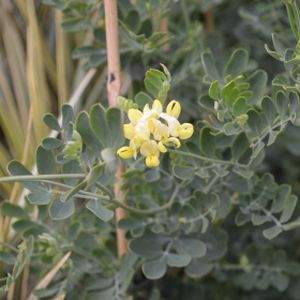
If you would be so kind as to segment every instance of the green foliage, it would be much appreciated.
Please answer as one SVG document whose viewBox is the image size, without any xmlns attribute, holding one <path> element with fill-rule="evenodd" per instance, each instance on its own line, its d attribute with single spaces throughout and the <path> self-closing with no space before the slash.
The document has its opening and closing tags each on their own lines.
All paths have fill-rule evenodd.
<svg viewBox="0 0 300 300">
<path fill-rule="evenodd" d="M 299 207 L 297 199 L 299 192 L 299 132 L 299 46 L 297 41 L 290 49 L 289 42 L 294 38 L 299 39 L 298 12 L 294 1 L 286 1 L 288 17 L 282 12 L 282 3 L 275 1 L 249 3 L 245 1 L 222 1 L 222 14 L 232 17 L 219 18 L 218 1 L 214 1 L 217 23 L 223 36 L 204 34 L 199 19 L 199 14 L 208 10 L 211 1 L 173 1 L 154 1 L 146 0 L 132 5 L 131 1 L 119 1 L 121 53 L 125 80 L 128 72 L 133 79 L 125 97 L 119 97 L 118 107 L 110 108 L 97 104 L 76 114 L 68 104 L 61 107 L 61 122 L 52 114 L 45 114 L 44 121 L 47 126 L 58 133 L 58 138 L 46 137 L 36 151 L 37 174 L 32 175 L 24 165 L 14 159 L 8 167 L 11 177 L 0 180 L 19 181 L 29 190 L 24 207 L 6 201 L 1 204 L 1 216 L 13 218 L 12 226 L 18 237 L 24 240 L 21 250 L 7 243 L 1 244 L 0 261 L 6 263 L 8 271 L 16 259 L 12 275 L 6 278 L 2 289 L 4 293 L 12 283 L 17 281 L 24 266 L 31 260 L 32 269 L 41 276 L 49 270 L 68 252 L 72 253 L 68 261 L 58 272 L 49 286 L 32 292 L 41 299 L 66 294 L 66 299 L 210 299 L 299 299 L 298 287 L 300 272 L 298 247 Z M 129 159 L 123 162 L 126 166 L 121 183 L 122 194 L 113 194 L 117 171 L 121 163 L 115 152 L 124 144 L 122 125 L 127 122 L 123 113 L 132 108 L 141 108 L 157 99 L 165 106 L 173 97 L 181 102 L 182 112 L 178 119 L 195 124 L 195 132 L 192 138 L 183 142 L 180 148 L 161 155 L 160 167 L 148 169 L 140 159 Z M 104 64 L 105 60 L 102 1 L 44 1 L 64 11 L 63 28 L 68 32 L 90 31 L 94 41 L 74 50 L 73 58 L 85 58 L 88 67 Z M 115 228 L 124 230 L 129 246 L 128 253 L 121 259 L 116 258 Z M 259 38 L 269 44 L 270 29 L 276 24 L 285 24 L 289 17 L 292 31 L 280 25 L 272 36 L 273 48 L 266 47 L 269 59 L 255 33 L 260 30 Z M 170 39 L 159 31 L 157 19 L 161 19 L 169 13 Z M 117 223 L 114 218 L 115 210 L 122 207 L 128 215 Z M 141 87 L 141 75 L 148 63 L 152 63 L 144 78 L 145 91 Z M 173 74 L 162 64 L 160 69 L 155 68 L 156 61 L 164 61 Z M 284 65 L 285 71 L 280 75 L 275 60 Z M 160 47 L 168 41 L 171 51 L 163 52 Z M 274 59 L 274 71 L 264 60 Z M 96 17 L 90 15 L 96 8 L 99 13 Z"/>
</svg>

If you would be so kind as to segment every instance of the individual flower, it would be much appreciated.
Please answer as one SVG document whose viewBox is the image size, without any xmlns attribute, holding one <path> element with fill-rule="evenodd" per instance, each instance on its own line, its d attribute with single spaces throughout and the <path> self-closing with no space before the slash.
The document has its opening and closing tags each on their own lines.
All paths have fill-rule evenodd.
<svg viewBox="0 0 300 300">
<path fill-rule="evenodd" d="M 151 107 L 147 103 L 141 112 L 139 109 L 133 108 L 128 110 L 128 119 L 131 122 L 123 125 L 124 137 L 129 140 L 129 145 L 118 149 L 117 153 L 122 159 L 136 158 L 139 152 L 145 159 L 145 162 L 148 167 L 157 167 L 160 162 L 159 158 L 161 153 L 167 152 L 170 147 L 175 148 L 179 148 L 181 144 L 180 140 L 184 140 L 189 138 L 193 135 L 194 129 L 193 125 L 189 123 L 180 124 L 178 118 L 181 112 L 181 106 L 179 102 L 173 99 L 167 106 L 165 112 L 163 111 L 163 107 L 160 101 L 155 99 Z"/>
</svg>

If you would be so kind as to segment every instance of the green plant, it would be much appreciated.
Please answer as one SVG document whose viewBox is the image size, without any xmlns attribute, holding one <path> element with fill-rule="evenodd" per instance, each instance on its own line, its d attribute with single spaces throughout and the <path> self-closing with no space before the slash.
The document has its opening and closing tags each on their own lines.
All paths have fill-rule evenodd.
<svg viewBox="0 0 300 300">
<path fill-rule="evenodd" d="M 4 200 L 1 205 L 1 215 L 15 220 L 12 226 L 16 234 L 14 243 L 23 240 L 19 249 L 5 241 L 1 241 L 0 259 L 8 265 L 14 264 L 13 272 L 3 279 L 2 294 L 6 293 L 17 280 L 28 263 L 41 279 L 30 296 L 42 298 L 63 296 L 67 299 L 179 299 L 219 299 L 225 295 L 226 299 L 299 299 L 299 280 L 300 272 L 297 231 L 300 223 L 297 195 L 299 191 L 297 173 L 292 174 L 288 166 L 298 163 L 299 153 L 294 145 L 300 140 L 297 132 L 300 121 L 299 78 L 299 58 L 300 18 L 296 0 L 286 0 L 286 6 L 294 40 L 294 47 L 284 45 L 292 40 L 291 36 L 280 39 L 279 35 L 272 35 L 273 47 L 266 46 L 267 53 L 284 65 L 282 74 L 267 72 L 258 68 L 244 48 L 237 48 L 220 59 L 215 48 L 201 47 L 201 55 L 195 55 L 199 41 L 192 42 L 193 37 L 205 35 L 200 29 L 193 32 L 193 12 L 197 4 L 183 5 L 187 35 L 181 38 L 190 42 L 191 49 L 178 49 L 173 58 L 168 58 L 171 72 L 165 67 L 148 69 L 144 79 L 144 89 L 136 79 L 125 97 L 119 97 L 119 107 L 106 108 L 104 104 L 94 104 L 89 110 L 76 113 L 69 104 L 61 106 L 61 120 L 50 113 L 45 114 L 43 120 L 56 137 L 45 137 L 38 147 L 35 158 L 38 174 L 34 174 L 19 161 L 13 160 L 8 164 L 9 177 L 0 178 L 0 182 L 20 182 L 29 191 L 24 208 Z M 140 35 L 139 14 L 148 11 L 142 25 L 155 13 L 155 2 L 147 1 L 147 5 L 140 4 L 131 9 L 131 4 L 121 6 L 120 27 L 127 32 L 120 37 L 128 40 L 128 35 L 135 48 L 129 47 L 127 59 L 138 63 L 135 55 L 141 51 L 145 65 L 157 56 L 161 58 L 166 55 L 160 51 L 162 35 L 154 30 L 148 37 Z M 163 138 L 155 136 L 151 126 L 160 120 L 162 125 L 170 125 L 158 118 L 162 105 L 169 114 L 183 122 L 191 122 L 195 126 L 181 142 L 166 143 Z M 93 27 L 93 34 L 97 31 L 83 13 L 91 7 L 85 3 L 82 7 L 71 0 L 72 9 L 63 5 L 64 1 L 49 1 L 64 10 L 65 14 L 80 12 L 81 17 L 66 20 L 63 24 L 82 30 Z M 116 226 L 126 232 L 130 250 L 121 258 L 117 259 L 115 235 Z M 149 130 L 144 138 L 136 135 L 134 119 L 144 118 L 138 110 L 147 112 L 154 107 L 153 122 L 147 117 L 144 124 Z M 150 138 L 159 145 L 155 155 L 146 155 L 146 162 L 133 152 Z M 114 194 L 115 174 L 122 162 L 126 165 L 121 184 L 122 195 Z M 114 220 L 114 212 L 119 206 L 128 213 L 117 225 Z M 93 51 L 90 47 L 74 50 L 85 55 L 89 66 L 93 58 Z M 187 70 L 186 60 L 196 63 L 189 73 L 192 83 L 186 82 L 188 75 L 179 69 Z M 170 100 L 174 94 L 185 97 L 180 101 L 183 114 L 179 116 L 179 102 Z M 163 13 L 177 4 L 170 1 L 163 8 Z M 168 131 L 165 135 L 175 141 L 176 135 Z M 153 163 L 153 156 L 157 157 L 160 150 L 160 161 Z M 204 81 L 194 87 L 194 78 Z M 280 167 L 281 173 L 271 168 L 275 165 Z M 131 142 L 125 146 L 124 134 Z M 102 4 L 91 1 L 92 7 Z M 127 115 L 132 124 L 128 126 Z M 275 157 L 277 164 L 270 162 Z M 272 76 L 270 85 L 267 78 Z M 262 6 L 256 5 L 259 12 Z"/>
</svg>

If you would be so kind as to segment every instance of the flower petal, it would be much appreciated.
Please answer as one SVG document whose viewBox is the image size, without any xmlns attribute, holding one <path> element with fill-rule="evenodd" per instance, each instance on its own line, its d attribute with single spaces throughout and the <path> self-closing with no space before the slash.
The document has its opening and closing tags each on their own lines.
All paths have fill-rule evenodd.
<svg viewBox="0 0 300 300">
<path fill-rule="evenodd" d="M 166 113 L 167 111 L 167 114 L 171 116 L 176 118 L 176 120 L 179 116 L 181 112 L 181 106 L 179 102 L 175 100 L 172 100 L 167 106 Z"/>
<path fill-rule="evenodd" d="M 176 118 L 165 113 L 163 113 L 159 116 L 163 119 L 167 121 L 169 130 L 169 134 L 172 136 L 176 137 L 178 136 L 178 132 L 177 129 L 180 125 L 179 121 Z"/>
<path fill-rule="evenodd" d="M 134 126 L 130 123 L 128 124 L 124 124 L 123 127 L 124 134 L 125 138 L 130 139 L 132 139 L 134 136 L 134 131 L 135 133 Z"/>
<path fill-rule="evenodd" d="M 193 134 L 194 132 L 194 128 L 192 124 L 188 123 L 184 123 L 180 125 L 177 130 L 178 132 L 179 138 L 183 140 L 190 138 Z"/>
<path fill-rule="evenodd" d="M 150 155 L 152 156 L 147 156 L 145 162 L 148 168 L 149 167 L 156 167 L 160 164 L 159 157 L 155 155 Z"/>
<path fill-rule="evenodd" d="M 124 159 L 132 158 L 134 154 L 134 152 L 132 148 L 128 146 L 124 146 L 120 148 L 117 151 L 118 156 L 119 156 Z"/>
<path fill-rule="evenodd" d="M 145 141 L 142 143 L 140 151 L 143 156 L 145 157 L 153 155 L 159 156 L 159 152 L 158 147 L 156 142 L 152 140 L 147 140 L 149 141 Z"/>
<path fill-rule="evenodd" d="M 163 143 L 163 142 L 160 141 L 158 144 L 158 148 L 160 152 L 164 153 L 167 152 L 167 149 Z"/>
<path fill-rule="evenodd" d="M 166 143 L 164 144 L 168 147 L 173 147 L 178 148 L 182 145 L 181 144 L 179 139 L 174 137 L 169 137 L 171 138 L 168 138 Z"/>
<path fill-rule="evenodd" d="M 153 103 L 152 108 L 154 110 L 159 114 L 162 113 L 163 108 L 161 102 L 159 100 L 155 99 Z"/>
<path fill-rule="evenodd" d="M 128 112 L 128 117 L 132 124 L 135 125 L 136 125 L 141 118 L 142 118 L 143 114 L 140 110 L 136 109 L 129 109 Z"/>
</svg>

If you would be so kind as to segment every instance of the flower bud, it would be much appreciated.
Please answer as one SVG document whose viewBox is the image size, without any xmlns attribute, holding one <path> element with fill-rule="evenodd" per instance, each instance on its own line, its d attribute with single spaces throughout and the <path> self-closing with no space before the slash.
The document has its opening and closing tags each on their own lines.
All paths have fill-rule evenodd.
<svg viewBox="0 0 300 300">
<path fill-rule="evenodd" d="M 167 139 L 167 144 L 166 142 L 167 147 L 171 147 L 178 148 L 181 146 L 180 140 L 177 138 L 175 137 L 171 137 Z"/>
<path fill-rule="evenodd" d="M 157 100 L 154 100 L 152 107 L 153 110 L 158 111 L 156 112 L 160 114 L 161 113 L 162 113 L 163 108 L 161 103 L 160 101 L 156 99 Z"/>
<path fill-rule="evenodd" d="M 117 152 L 118 156 L 119 156 L 124 159 L 132 158 L 134 154 L 134 152 L 132 148 L 127 146 L 122 146 L 124 147 L 119 148 Z"/>
<path fill-rule="evenodd" d="M 167 114 L 176 118 L 178 118 L 180 114 L 181 110 L 181 106 L 179 102 L 175 100 L 172 100 L 167 106 L 166 110 Z"/>
<path fill-rule="evenodd" d="M 183 124 L 179 126 L 177 130 L 178 132 L 179 138 L 183 140 L 190 138 L 193 134 L 194 132 L 194 128 L 192 124 L 188 123 L 183 123 Z"/>
<path fill-rule="evenodd" d="M 249 118 L 247 114 L 243 114 L 237 117 L 236 118 L 237 123 L 241 126 L 243 126 L 247 123 L 248 119 Z"/>
<path fill-rule="evenodd" d="M 158 147 L 159 151 L 163 153 L 167 152 L 167 149 L 164 144 L 160 141 L 158 144 Z"/>
</svg>

